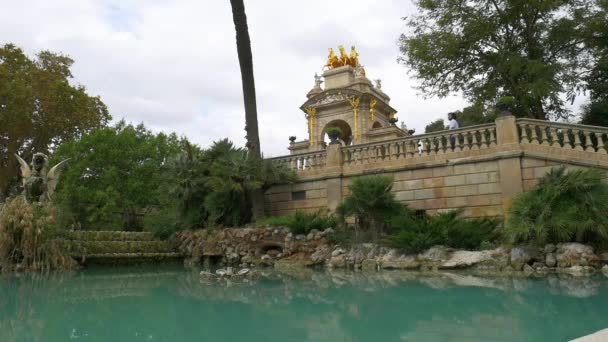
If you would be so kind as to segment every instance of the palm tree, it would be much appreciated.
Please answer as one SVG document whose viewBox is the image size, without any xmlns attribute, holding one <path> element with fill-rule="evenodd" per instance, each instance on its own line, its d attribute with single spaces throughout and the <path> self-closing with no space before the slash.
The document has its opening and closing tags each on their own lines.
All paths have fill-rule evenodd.
<svg viewBox="0 0 608 342">
<path fill-rule="evenodd" d="M 247 146 L 250 158 L 260 159 L 261 157 L 258 127 L 257 116 L 257 110 L 253 69 L 251 46 L 248 30 L 247 20 L 243 0 L 230 0 L 236 33 L 237 50 L 241 73 L 245 113 Z M 263 193 L 259 190 L 254 190 L 251 195 L 253 200 L 253 216 L 255 220 L 263 215 Z"/>
</svg>

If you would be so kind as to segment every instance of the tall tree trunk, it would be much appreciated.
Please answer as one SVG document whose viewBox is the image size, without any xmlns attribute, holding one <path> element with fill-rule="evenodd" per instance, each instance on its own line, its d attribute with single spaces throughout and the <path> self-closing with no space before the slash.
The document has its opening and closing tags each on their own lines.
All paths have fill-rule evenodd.
<svg viewBox="0 0 608 342">
<path fill-rule="evenodd" d="M 247 19 L 243 0 L 230 0 L 236 33 L 236 42 L 241 74 L 245 112 L 247 149 L 251 158 L 261 159 L 258 126 L 254 76 L 253 69 L 251 46 L 248 30 Z M 263 216 L 263 194 L 261 190 L 257 190 L 252 192 L 251 196 L 253 205 L 253 216 L 254 220 Z"/>
</svg>

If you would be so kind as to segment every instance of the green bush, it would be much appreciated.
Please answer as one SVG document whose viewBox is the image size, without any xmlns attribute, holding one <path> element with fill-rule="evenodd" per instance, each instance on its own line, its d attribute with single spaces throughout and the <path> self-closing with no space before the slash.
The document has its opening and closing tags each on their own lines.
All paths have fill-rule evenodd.
<svg viewBox="0 0 608 342">
<path fill-rule="evenodd" d="M 354 179 L 352 183 L 349 187 L 351 194 L 338 207 L 336 211 L 339 216 L 344 222 L 347 217 L 355 217 L 355 228 L 359 227 L 366 230 L 373 230 L 376 235 L 376 239 L 381 235 L 387 218 L 403 212 L 404 206 L 395 199 L 392 190 L 393 180 L 389 177 L 377 175 L 365 176 Z"/>
<path fill-rule="evenodd" d="M 336 228 L 338 221 L 334 216 L 330 216 L 324 215 L 320 212 L 312 213 L 297 211 L 295 214 L 283 216 L 268 217 L 258 221 L 258 225 L 266 225 L 276 227 L 282 226 L 283 227 L 287 227 L 295 234 L 307 234 L 314 229 L 321 231 L 325 230 L 327 228 Z"/>
<path fill-rule="evenodd" d="M 497 228 L 500 222 L 494 218 L 464 219 L 459 217 L 461 211 L 451 211 L 449 212 L 423 218 L 417 218 L 411 215 L 400 215 L 391 218 L 389 222 L 390 228 L 395 232 L 384 239 L 385 243 L 392 247 L 403 249 L 409 252 L 417 253 L 436 245 L 443 245 L 449 247 L 472 250 L 488 247 L 490 241 L 494 241 L 498 237 Z"/>
<path fill-rule="evenodd" d="M 183 229 L 178 218 L 177 209 L 173 207 L 166 207 L 162 209 L 154 211 L 145 215 L 143 223 L 144 227 L 144 230 L 152 233 L 156 236 L 165 239 L 172 235 L 174 233 Z"/>
<path fill-rule="evenodd" d="M 602 181 L 606 174 L 596 169 L 566 171 L 565 166 L 553 169 L 540 180 L 538 185 L 528 192 L 522 193 L 515 198 L 510 213 L 505 232 L 508 240 L 513 243 L 533 243 L 540 244 L 551 243 L 574 242 L 600 244 L 608 242 L 608 185 Z"/>
</svg>

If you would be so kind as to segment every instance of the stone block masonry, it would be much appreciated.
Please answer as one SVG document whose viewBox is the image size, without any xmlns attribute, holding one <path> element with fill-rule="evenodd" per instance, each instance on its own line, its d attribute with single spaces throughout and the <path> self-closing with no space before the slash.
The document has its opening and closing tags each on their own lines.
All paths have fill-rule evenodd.
<svg viewBox="0 0 608 342">
<path fill-rule="evenodd" d="M 349 195 L 348 185 L 357 177 L 371 174 L 379 174 L 392 177 L 394 181 L 393 189 L 396 199 L 417 210 L 424 210 L 430 214 L 455 209 L 463 209 L 466 217 L 506 216 L 514 198 L 518 193 L 532 189 L 543 176 L 553 168 L 564 164 L 568 169 L 598 168 L 608 171 L 608 154 L 606 148 L 608 129 L 601 127 L 566 124 L 504 116 L 498 118 L 495 123 L 396 139 L 348 146 L 331 145 L 324 151 L 292 155 L 272 159 L 278 163 L 282 163 L 297 171 L 298 180 L 295 184 L 274 186 L 265 193 L 265 208 L 269 215 L 282 215 L 292 213 L 298 210 L 311 211 L 326 209 L 333 210 L 343 198 Z"/>
</svg>

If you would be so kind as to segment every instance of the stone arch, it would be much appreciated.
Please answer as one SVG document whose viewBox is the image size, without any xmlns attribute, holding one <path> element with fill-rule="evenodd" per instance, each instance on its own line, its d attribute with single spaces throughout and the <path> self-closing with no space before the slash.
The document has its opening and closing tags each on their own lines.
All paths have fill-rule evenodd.
<svg viewBox="0 0 608 342">
<path fill-rule="evenodd" d="M 333 120 L 327 123 L 323 128 L 321 137 L 323 142 L 326 137 L 326 130 L 330 127 L 337 127 L 341 129 L 342 133 L 339 139 L 347 145 L 351 145 L 353 137 L 353 133 L 351 127 L 349 123 L 340 119 L 336 119 L 338 120 Z"/>
<path fill-rule="evenodd" d="M 382 128 L 383 126 L 381 122 L 377 121 L 375 121 L 372 126 L 372 129 Z"/>
</svg>

